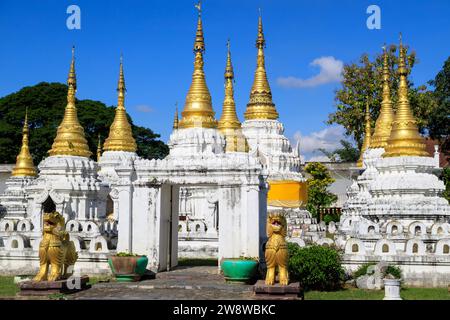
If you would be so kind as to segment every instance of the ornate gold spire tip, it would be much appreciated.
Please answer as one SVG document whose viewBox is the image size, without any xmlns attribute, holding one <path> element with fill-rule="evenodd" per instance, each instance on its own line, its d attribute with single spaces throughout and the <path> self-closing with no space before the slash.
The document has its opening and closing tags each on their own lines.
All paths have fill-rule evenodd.
<svg viewBox="0 0 450 320">
<path fill-rule="evenodd" d="M 132 133 L 132 128 L 128 120 L 124 102 L 126 89 L 123 65 L 123 57 L 121 54 L 119 70 L 119 77 L 117 89 L 118 95 L 118 102 L 113 122 L 111 125 L 108 138 L 104 141 L 103 151 L 112 151 L 137 152 L 137 145 Z"/>
<path fill-rule="evenodd" d="M 234 73 L 231 58 L 230 42 L 228 39 L 227 46 L 227 57 L 224 75 L 225 83 L 225 94 L 221 117 L 218 123 L 218 128 L 225 137 L 226 143 L 225 152 L 248 152 L 249 148 L 248 143 L 242 132 L 241 125 L 236 112 L 236 106 L 234 98 Z"/>
<path fill-rule="evenodd" d="M 383 157 L 414 156 L 430 156 L 426 150 L 426 145 L 424 139 L 419 133 L 416 120 L 411 110 L 408 95 L 408 90 L 407 77 L 408 71 L 406 65 L 406 50 L 403 46 L 401 32 L 400 34 L 399 57 L 398 73 L 400 80 L 399 80 L 397 108 L 390 135 Z"/>
<path fill-rule="evenodd" d="M 173 124 L 173 128 L 174 130 L 178 129 L 179 124 L 178 111 L 178 102 L 176 102 L 175 105 L 175 112 Z"/>
<path fill-rule="evenodd" d="M 77 117 L 76 100 L 75 96 L 77 88 L 75 66 L 75 47 L 72 47 L 72 58 L 67 83 L 68 86 L 67 101 L 63 120 L 58 128 L 56 136 L 49 154 L 51 156 L 73 156 L 90 157 L 92 153 L 89 149 L 87 141 L 85 137 L 84 130 L 80 124 Z"/>
<path fill-rule="evenodd" d="M 245 120 L 261 119 L 264 120 L 266 119 L 273 120 L 278 118 L 278 113 L 272 100 L 272 95 L 265 68 L 265 58 L 264 54 L 265 40 L 263 30 L 262 18 L 259 14 L 258 23 L 258 33 L 256 42 L 256 46 L 258 50 L 257 59 L 257 67 L 255 72 L 253 84 L 251 90 L 249 103 L 247 104 L 247 108 L 245 112 Z"/>
<path fill-rule="evenodd" d="M 391 132 L 392 124 L 394 120 L 394 116 L 393 105 L 391 100 L 390 81 L 390 77 L 388 61 L 388 56 L 386 44 L 384 44 L 383 49 L 382 86 L 382 94 L 381 109 L 378 117 L 375 124 L 375 128 L 371 143 L 371 148 L 385 148 Z"/>
<path fill-rule="evenodd" d="M 191 85 L 187 94 L 181 120 L 179 122 L 179 129 L 196 127 L 199 128 L 217 128 L 217 122 L 215 119 L 215 114 L 213 110 L 211 96 L 205 80 L 203 54 L 205 50 L 205 46 L 201 14 L 201 3 L 200 0 L 196 7 L 199 13 L 198 18 L 196 34 L 194 45 L 194 55 L 195 53 L 194 70 Z"/>
<path fill-rule="evenodd" d="M 98 138 L 97 153 L 97 162 L 99 162 L 102 154 L 101 138 L 101 136 L 102 135 L 98 134 Z"/>
<path fill-rule="evenodd" d="M 15 166 L 12 171 L 12 176 L 18 177 L 21 176 L 28 176 L 33 177 L 37 175 L 36 169 L 34 165 L 32 157 L 29 150 L 29 137 L 28 114 L 28 108 L 26 108 L 24 123 L 22 131 L 22 143 L 20 151 L 17 157 Z"/>
</svg>

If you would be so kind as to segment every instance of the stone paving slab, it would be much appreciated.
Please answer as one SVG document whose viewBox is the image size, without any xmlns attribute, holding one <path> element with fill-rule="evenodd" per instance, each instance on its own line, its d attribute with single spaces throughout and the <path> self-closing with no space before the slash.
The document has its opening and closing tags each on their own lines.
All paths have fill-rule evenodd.
<svg viewBox="0 0 450 320">
<path fill-rule="evenodd" d="M 217 267 L 212 266 L 204 267 L 180 267 L 168 272 L 158 273 L 154 279 L 128 283 L 116 282 L 99 283 L 94 285 L 88 290 L 72 294 L 67 298 L 76 300 L 85 299 L 100 299 L 125 300 L 129 299 L 150 300 L 195 300 L 199 299 L 216 300 L 220 299 L 227 300 L 243 300 L 254 299 L 253 286 L 244 284 L 226 283 L 224 277 L 217 272 Z"/>
</svg>

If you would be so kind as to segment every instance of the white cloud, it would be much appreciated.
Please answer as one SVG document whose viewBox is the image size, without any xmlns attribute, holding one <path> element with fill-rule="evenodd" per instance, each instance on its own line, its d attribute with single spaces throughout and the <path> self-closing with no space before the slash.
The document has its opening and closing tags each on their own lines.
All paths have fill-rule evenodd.
<svg viewBox="0 0 450 320">
<path fill-rule="evenodd" d="M 344 135 L 345 129 L 341 126 L 331 126 L 319 131 L 313 132 L 307 135 L 304 135 L 299 131 L 296 132 L 293 137 L 293 145 L 295 145 L 296 141 L 300 140 L 300 151 L 302 155 L 306 157 L 306 161 L 326 161 L 328 158 L 317 150 L 319 149 L 324 149 L 328 151 L 333 151 L 341 146 L 340 140 L 344 139 Z"/>
<path fill-rule="evenodd" d="M 329 83 L 335 82 L 339 82 L 342 76 L 343 62 L 337 59 L 332 56 L 326 56 L 324 57 L 316 58 L 309 64 L 314 67 L 319 67 L 320 70 L 318 74 L 309 78 L 305 79 L 298 78 L 293 76 L 283 77 L 279 77 L 276 82 L 281 86 L 291 88 L 297 88 L 314 87 Z"/>
<path fill-rule="evenodd" d="M 327 156 L 323 155 L 321 156 L 313 156 L 306 161 L 310 162 L 330 162 L 330 160 Z"/>
<path fill-rule="evenodd" d="M 151 107 L 147 105 L 137 105 L 136 108 L 137 111 L 145 113 L 149 113 L 154 111 L 155 110 Z"/>
</svg>

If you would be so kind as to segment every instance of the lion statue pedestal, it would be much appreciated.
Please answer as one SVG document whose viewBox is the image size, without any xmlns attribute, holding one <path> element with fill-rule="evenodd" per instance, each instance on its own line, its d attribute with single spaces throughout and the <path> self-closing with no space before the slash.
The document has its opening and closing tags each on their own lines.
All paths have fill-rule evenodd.
<svg viewBox="0 0 450 320">
<path fill-rule="evenodd" d="M 285 215 L 281 212 L 272 212 L 268 214 L 266 228 L 268 240 L 265 246 L 265 258 L 267 269 L 265 280 L 258 280 L 254 287 L 254 291 L 256 295 L 264 299 L 294 299 L 303 298 L 303 291 L 300 286 L 299 282 L 289 283 L 288 260 L 288 252 L 287 243 L 285 238 L 287 233 L 287 223 Z M 279 283 L 276 283 L 276 270 L 278 267 L 278 275 Z"/>
<path fill-rule="evenodd" d="M 60 213 L 56 212 L 45 213 L 43 217 L 44 226 L 43 227 L 43 237 L 39 246 L 39 252 L 40 268 L 38 273 L 33 280 L 36 281 L 54 281 L 69 278 L 68 267 L 74 265 L 78 257 L 75 247 L 73 242 L 69 240 L 69 235 L 65 230 L 65 219 Z M 50 276 L 48 274 L 49 266 L 51 266 Z"/>
<path fill-rule="evenodd" d="M 43 236 L 39 246 L 39 257 L 40 265 L 38 274 L 34 277 L 32 281 L 24 281 L 19 284 L 20 290 L 20 295 L 46 295 L 54 293 L 63 293 L 76 291 L 88 288 L 87 284 L 89 280 L 88 276 L 75 277 L 68 271 L 70 266 L 73 266 L 78 258 L 78 256 L 73 242 L 69 240 L 69 235 L 65 230 L 65 219 L 61 214 L 55 211 L 50 213 L 44 213 L 43 218 Z"/>
</svg>

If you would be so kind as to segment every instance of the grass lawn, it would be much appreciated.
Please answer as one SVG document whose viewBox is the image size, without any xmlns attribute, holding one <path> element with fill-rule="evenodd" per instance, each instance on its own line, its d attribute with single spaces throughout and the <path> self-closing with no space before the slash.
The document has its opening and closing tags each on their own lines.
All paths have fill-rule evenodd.
<svg viewBox="0 0 450 320">
<path fill-rule="evenodd" d="M 12 276 L 0 276 L 0 296 L 15 296 L 18 291 L 18 287 L 17 286 L 14 282 L 14 277 Z"/>
<path fill-rule="evenodd" d="M 351 288 L 352 289 L 347 289 L 331 292 L 309 291 L 305 293 L 305 300 L 382 300 L 384 296 L 384 290 L 366 290 Z M 402 288 L 400 293 L 402 298 L 405 300 L 450 300 L 450 294 L 447 288 Z"/>
<path fill-rule="evenodd" d="M 19 290 L 17 284 L 14 283 L 14 277 L 12 276 L 0 276 L 0 297 L 11 296 L 15 296 L 16 294 Z M 89 284 L 93 285 L 100 282 L 108 281 L 108 280 L 112 278 L 108 276 L 99 276 L 101 277 L 95 276 L 97 277 L 90 277 L 89 280 Z M 49 298 L 59 299 L 60 297 L 58 296 L 65 296 L 61 294 L 57 294 L 55 295 L 49 295 Z"/>
<path fill-rule="evenodd" d="M 209 259 L 197 259 L 185 258 L 182 258 L 178 259 L 178 266 L 218 266 L 218 260 L 216 259 L 211 258 Z"/>
</svg>

